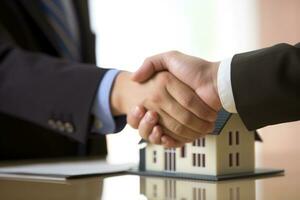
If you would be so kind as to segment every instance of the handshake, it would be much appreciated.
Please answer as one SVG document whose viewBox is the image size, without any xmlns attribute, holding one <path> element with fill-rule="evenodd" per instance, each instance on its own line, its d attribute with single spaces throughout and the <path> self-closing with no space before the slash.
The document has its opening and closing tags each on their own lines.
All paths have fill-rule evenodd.
<svg viewBox="0 0 300 200">
<path fill-rule="evenodd" d="M 122 72 L 117 76 L 112 90 L 111 99 L 111 108 L 114 116 L 126 114 L 128 123 L 134 128 L 138 129 L 141 137 L 150 142 L 156 144 L 160 144 L 167 148 L 175 147 L 179 147 L 213 131 L 218 112 L 221 108 L 221 104 L 217 87 L 217 76 L 219 63 L 215 62 L 209 62 L 205 60 L 180 53 L 180 52 L 173 51 L 147 58 L 139 70 L 134 73 Z"/>
</svg>

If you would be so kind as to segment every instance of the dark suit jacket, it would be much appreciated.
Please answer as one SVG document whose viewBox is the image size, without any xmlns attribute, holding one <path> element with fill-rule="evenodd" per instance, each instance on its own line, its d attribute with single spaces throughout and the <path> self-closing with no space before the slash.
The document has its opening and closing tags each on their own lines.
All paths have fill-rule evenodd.
<svg viewBox="0 0 300 200">
<path fill-rule="evenodd" d="M 53 37 L 54 31 L 48 23 L 40 9 L 37 0 L 1 0 L 0 5 L 0 159 L 30 158 L 87 155 L 106 155 L 105 137 L 89 133 L 91 122 L 91 117 L 90 113 L 92 104 L 98 85 L 107 70 L 95 67 L 95 35 L 91 32 L 86 0 L 73 0 L 78 18 L 80 34 L 82 45 L 82 57 L 85 64 L 59 59 L 58 46 Z M 74 133 L 69 133 L 51 128 L 52 121 L 56 122 L 69 123 L 74 127 Z"/>
<path fill-rule="evenodd" d="M 268 125 L 299 120 L 300 118 L 300 44 L 293 46 L 286 44 L 280 44 L 267 48 L 246 53 L 238 54 L 234 56 L 231 66 L 232 88 L 237 110 L 248 129 L 256 129 Z"/>
</svg>

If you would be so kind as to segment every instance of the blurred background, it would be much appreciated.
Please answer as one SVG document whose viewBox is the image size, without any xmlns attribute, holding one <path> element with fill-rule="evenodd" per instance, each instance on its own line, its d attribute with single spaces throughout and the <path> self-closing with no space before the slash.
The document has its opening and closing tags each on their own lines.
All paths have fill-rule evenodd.
<svg viewBox="0 0 300 200">
<path fill-rule="evenodd" d="M 234 54 L 268 46 L 283 42 L 294 44 L 300 41 L 300 1 L 296 0 L 204 0 L 131 0 L 124 1 L 118 0 L 101 1 L 97 0 L 90 0 L 92 27 L 97 36 L 97 61 L 99 66 L 131 71 L 135 71 L 147 56 L 170 50 L 177 50 L 210 60 L 222 60 Z M 285 168 L 285 162 L 273 164 L 271 158 L 280 157 L 287 162 L 286 153 L 294 153 L 290 160 L 294 160 L 299 158 L 300 147 L 299 143 L 300 135 L 300 122 L 294 122 L 265 128 L 259 131 L 264 141 L 264 144 L 257 144 L 257 166 L 268 166 L 271 162 L 273 167 Z M 119 134 L 108 136 L 109 158 L 112 162 L 138 162 L 138 143 L 140 139 L 136 130 L 127 127 Z M 265 151 L 265 157 L 260 156 L 260 151 Z M 295 171 L 289 171 L 290 174 L 299 173 Z M 271 191 L 271 188 L 265 188 L 264 191 Z M 284 183 L 278 181 L 278 187 Z"/>
</svg>

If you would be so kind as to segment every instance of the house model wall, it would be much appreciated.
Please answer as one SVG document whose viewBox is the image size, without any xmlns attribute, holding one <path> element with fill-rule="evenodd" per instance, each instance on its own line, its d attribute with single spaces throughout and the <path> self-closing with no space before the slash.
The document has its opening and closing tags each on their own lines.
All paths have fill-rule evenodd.
<svg viewBox="0 0 300 200">
<path fill-rule="evenodd" d="M 248 172 L 253 172 L 255 165 L 254 153 L 255 132 L 247 130 L 239 116 L 236 114 L 231 115 L 224 112 L 218 117 L 215 132 L 214 133 L 198 139 L 192 143 L 187 144 L 181 148 L 165 148 L 160 145 L 147 144 L 146 148 L 141 150 L 140 170 L 160 172 L 175 173 L 173 175 L 185 173 L 190 174 L 211 175 L 215 176 L 229 174 Z"/>
</svg>

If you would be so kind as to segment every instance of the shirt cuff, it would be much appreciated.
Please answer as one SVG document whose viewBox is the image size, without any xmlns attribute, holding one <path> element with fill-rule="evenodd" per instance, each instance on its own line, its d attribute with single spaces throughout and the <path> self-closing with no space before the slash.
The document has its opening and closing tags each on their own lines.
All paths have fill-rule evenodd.
<svg viewBox="0 0 300 200">
<path fill-rule="evenodd" d="M 116 77 L 120 71 L 118 70 L 113 69 L 108 71 L 107 71 L 99 85 L 97 95 L 96 95 L 92 109 L 92 113 L 95 117 L 94 122 L 92 129 L 92 133 L 93 132 L 104 134 L 112 133 L 116 132 L 117 126 L 114 116 L 112 115 L 110 103 L 110 97 L 111 91 L 114 81 Z M 117 122 L 119 121 L 118 119 Z"/>
<path fill-rule="evenodd" d="M 217 83 L 218 91 L 218 92 L 223 108 L 227 111 L 231 113 L 237 113 L 237 111 L 235 103 L 232 89 L 231 76 L 231 64 L 233 56 L 231 58 L 223 60 L 220 64 L 218 71 Z"/>
</svg>

